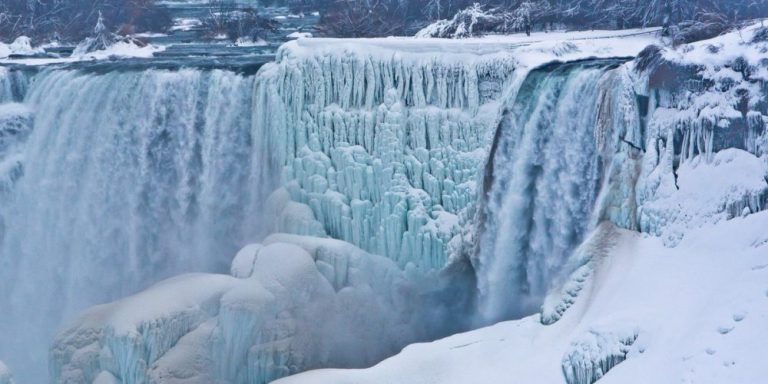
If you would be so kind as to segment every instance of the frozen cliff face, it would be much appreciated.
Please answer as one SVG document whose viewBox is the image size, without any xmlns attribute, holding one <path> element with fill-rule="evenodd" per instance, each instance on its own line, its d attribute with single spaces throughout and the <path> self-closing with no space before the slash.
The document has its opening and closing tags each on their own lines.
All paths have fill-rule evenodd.
<svg viewBox="0 0 768 384">
<path fill-rule="evenodd" d="M 257 120 L 257 130 L 264 135 L 277 163 L 285 166 L 286 188 L 291 200 L 309 206 L 322 229 L 293 227 L 291 233 L 323 233 L 359 246 L 365 250 L 392 258 L 402 267 L 410 263 L 422 270 L 441 268 L 447 261 L 447 243 L 459 230 L 457 216 L 476 200 L 475 185 L 493 129 L 498 119 L 500 101 L 513 73 L 515 62 L 509 54 L 478 55 L 447 51 L 445 59 L 432 52 L 403 54 L 387 47 L 371 48 L 365 51 L 331 43 L 308 48 L 301 45 L 313 43 L 302 40 L 289 43 L 280 50 L 277 62 L 263 68 L 256 86 L 256 108 L 271 112 Z"/>
<path fill-rule="evenodd" d="M 390 260 L 372 255 L 342 241 L 287 235 L 268 237 L 263 244 L 246 246 L 233 261 L 235 276 L 199 274 L 182 276 L 165 281 L 141 293 L 113 303 L 92 308 L 58 336 L 50 352 L 52 377 L 56 383 L 189 383 L 232 382 L 263 383 L 307 369 L 327 366 L 356 367 L 369 365 L 397 351 L 400 346 L 429 336 L 428 308 L 423 308 L 423 295 L 432 283 L 423 277 L 418 280 L 410 279 Z"/>
<path fill-rule="evenodd" d="M 764 210 L 768 197 L 768 185 L 765 179 L 768 131 L 768 62 L 765 58 L 768 42 L 749 43 L 758 26 L 754 27 L 713 39 L 684 46 L 675 50 L 648 48 L 638 61 L 638 67 L 648 79 L 649 110 L 646 138 L 646 152 L 638 185 L 639 222 L 641 230 L 662 236 L 671 246 L 679 241 L 685 228 Z M 718 185 L 712 185 L 704 180 L 717 177 Z"/>
</svg>

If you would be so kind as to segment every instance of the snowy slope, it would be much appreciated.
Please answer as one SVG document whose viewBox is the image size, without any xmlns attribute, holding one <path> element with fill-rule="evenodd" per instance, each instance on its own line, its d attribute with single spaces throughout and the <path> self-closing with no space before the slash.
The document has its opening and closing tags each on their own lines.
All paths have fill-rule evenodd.
<svg viewBox="0 0 768 384">
<path fill-rule="evenodd" d="M 615 244 L 595 272 L 590 289 L 583 294 L 559 322 L 549 326 L 541 325 L 538 315 L 453 336 L 436 342 L 409 346 L 400 354 L 366 370 L 328 370 L 309 372 L 278 381 L 282 384 L 297 383 L 387 383 L 408 382 L 449 384 L 473 382 L 492 383 L 516 382 L 535 383 L 566 383 L 564 373 L 583 362 L 592 362 L 615 353 L 628 359 L 608 373 L 599 383 L 763 383 L 768 372 L 762 357 L 767 353 L 768 288 L 768 211 L 757 214 L 690 231 L 676 248 L 665 247 L 660 239 L 624 230 L 617 231 L 613 240 Z M 623 348 L 621 339 L 635 339 L 631 345 Z M 568 383 L 589 383 L 593 381 L 572 381 Z"/>
</svg>

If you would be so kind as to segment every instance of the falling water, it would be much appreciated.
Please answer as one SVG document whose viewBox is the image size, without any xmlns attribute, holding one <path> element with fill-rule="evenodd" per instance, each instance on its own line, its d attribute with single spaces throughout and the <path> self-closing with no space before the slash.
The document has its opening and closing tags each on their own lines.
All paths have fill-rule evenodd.
<svg viewBox="0 0 768 384">
<path fill-rule="evenodd" d="M 254 78 L 220 70 L 126 71 L 97 74 L 74 70 L 51 69 L 34 76 L 23 103 L 32 111 L 34 123 L 30 135 L 14 149 L 22 174 L 10 189 L 3 194 L 0 215 L 5 226 L 0 245 L 0 358 L 11 365 L 23 382 L 43 382 L 47 345 L 55 331 L 75 313 L 88 306 L 125 296 L 168 276 L 191 271 L 223 272 L 239 246 L 260 238 L 260 204 L 272 177 L 263 159 L 259 137 L 252 134 Z"/>
<path fill-rule="evenodd" d="M 599 80 L 608 68 L 616 65 L 615 61 L 590 61 L 578 63 L 555 64 L 532 71 L 522 85 L 514 102 L 505 114 L 499 126 L 486 177 L 486 200 L 483 210 L 484 219 L 477 258 L 479 303 L 482 321 L 489 322 L 522 316 L 536 311 L 565 261 L 589 229 L 591 212 L 598 192 L 600 172 L 594 133 L 597 114 Z"/>
</svg>

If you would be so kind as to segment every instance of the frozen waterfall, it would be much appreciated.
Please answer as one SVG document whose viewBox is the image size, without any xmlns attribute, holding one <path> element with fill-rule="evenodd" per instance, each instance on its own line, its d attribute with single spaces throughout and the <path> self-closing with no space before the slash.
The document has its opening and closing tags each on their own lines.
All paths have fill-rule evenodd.
<svg viewBox="0 0 768 384">
<path fill-rule="evenodd" d="M 258 111 L 251 106 L 255 79 L 224 71 L 179 70 L 114 71 L 102 75 L 85 71 L 48 69 L 23 82 L 13 78 L 24 74 L 6 71 L 0 75 L 0 98 L 17 99 L 23 83 L 30 82 L 23 104 L 10 104 L 32 115 L 27 121 L 31 126 L 28 135 L 4 146 L 0 160 L 16 165 L 14 184 L 3 191 L 0 212 L 4 224 L 0 254 L 0 305 L 4 314 L 0 318 L 0 356 L 13 366 L 24 382 L 42 382 L 45 376 L 23 377 L 31 372 L 44 373 L 46 350 L 55 329 L 85 307 L 129 295 L 161 279 L 187 271 L 227 271 L 233 254 L 243 245 L 260 238 L 260 205 L 263 192 L 271 186 L 269 168 L 262 160 L 261 144 L 251 130 Z"/>
<path fill-rule="evenodd" d="M 547 291 L 552 287 L 571 252 L 579 245 L 592 224 L 591 215 L 600 188 L 601 170 L 595 134 L 599 107 L 598 86 L 607 69 L 616 67 L 621 62 L 612 60 L 598 60 L 545 66 L 531 72 L 519 89 L 515 100 L 508 109 L 499 126 L 486 173 L 486 199 L 481 214 L 483 220 L 476 259 L 480 313 L 484 321 L 497 321 L 532 313 L 538 310 Z"/>
</svg>

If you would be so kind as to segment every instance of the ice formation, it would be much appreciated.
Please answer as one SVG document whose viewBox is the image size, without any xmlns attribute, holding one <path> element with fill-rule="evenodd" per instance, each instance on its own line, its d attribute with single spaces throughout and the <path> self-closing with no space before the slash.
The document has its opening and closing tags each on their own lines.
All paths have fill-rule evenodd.
<svg viewBox="0 0 768 384">
<path fill-rule="evenodd" d="M 403 267 L 410 263 L 422 270 L 441 268 L 447 261 L 447 243 L 458 231 L 458 226 L 449 224 L 475 199 L 475 179 L 499 113 L 499 101 L 513 74 L 515 61 L 508 55 L 496 55 L 438 60 L 433 53 L 400 56 L 397 52 L 372 54 L 351 50 L 329 54 L 324 50 L 302 51 L 303 40 L 281 47 L 277 62 L 262 69 L 256 89 L 257 108 L 274 111 L 257 121 L 257 130 L 266 135 L 265 142 L 275 150 L 275 161 L 285 166 L 285 179 L 296 181 L 285 186 L 291 200 L 308 205 L 328 236 L 350 242 L 368 251 L 390 257 Z M 300 232 L 318 232 L 314 229 L 294 228 Z"/>
<path fill-rule="evenodd" d="M 395 352 L 401 345 L 427 337 L 430 333 L 426 308 L 420 308 L 429 280 L 411 280 L 391 260 L 369 254 L 349 244 L 337 240 L 291 235 L 272 235 L 261 244 L 248 245 L 239 252 L 232 265 L 233 276 L 205 274 L 186 275 L 167 280 L 141 293 L 113 303 L 92 308 L 57 338 L 51 351 L 52 376 L 57 383 L 117 382 L 122 383 L 188 383 L 233 382 L 263 383 L 307 369 L 328 366 L 357 367 L 369 365 Z"/>
<path fill-rule="evenodd" d="M 562 366 L 563 373 L 567 384 L 592 384 L 599 380 L 613 368 L 620 363 L 626 360 L 631 348 L 639 336 L 636 330 L 618 332 L 591 330 L 589 332 L 573 341 L 569 352 L 563 357 Z"/>
</svg>

